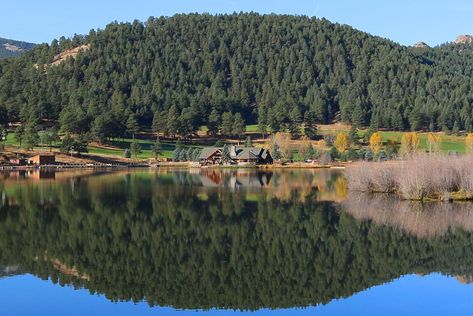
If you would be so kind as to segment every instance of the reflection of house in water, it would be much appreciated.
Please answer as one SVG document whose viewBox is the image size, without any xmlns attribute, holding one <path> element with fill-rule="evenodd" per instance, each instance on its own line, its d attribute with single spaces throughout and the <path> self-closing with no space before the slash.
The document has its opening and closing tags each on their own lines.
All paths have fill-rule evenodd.
<svg viewBox="0 0 473 316">
<path fill-rule="evenodd" d="M 203 170 L 205 171 L 201 172 L 199 176 L 203 186 L 208 187 L 216 187 L 222 185 L 222 172 L 219 170 Z"/>
<path fill-rule="evenodd" d="M 271 172 L 257 172 L 237 171 L 225 172 L 221 170 L 203 170 L 200 174 L 200 181 L 204 187 L 216 187 L 223 186 L 236 189 L 241 188 L 260 188 L 268 186 L 270 184 L 273 173 Z"/>
<path fill-rule="evenodd" d="M 56 172 L 54 170 L 36 169 L 30 169 L 26 170 L 20 170 L 6 171 L 2 173 L 2 177 L 4 180 L 7 179 L 23 179 L 28 180 L 26 179 L 34 180 L 51 179 L 55 179 Z"/>
<path fill-rule="evenodd" d="M 230 187 L 235 188 L 247 187 L 254 188 L 260 188 L 268 186 L 270 184 L 272 173 L 262 172 L 256 172 L 258 173 L 253 173 L 241 175 L 240 176 L 236 175 L 230 178 Z"/>
<path fill-rule="evenodd" d="M 41 170 L 37 170 L 37 172 L 32 172 L 30 176 L 31 179 L 37 179 L 35 180 L 46 179 L 55 179 L 55 176 L 56 174 L 54 170 L 49 170 L 39 169 Z"/>
</svg>

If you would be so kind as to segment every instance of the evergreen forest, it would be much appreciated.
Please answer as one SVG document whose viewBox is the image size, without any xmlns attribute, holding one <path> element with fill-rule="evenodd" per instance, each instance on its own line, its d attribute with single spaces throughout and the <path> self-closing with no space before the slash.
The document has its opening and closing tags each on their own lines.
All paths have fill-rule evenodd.
<svg viewBox="0 0 473 316">
<path fill-rule="evenodd" d="M 346 122 L 358 127 L 383 128 L 397 130 L 473 130 L 473 49 L 471 44 L 446 44 L 435 47 L 408 47 L 352 28 L 314 17 L 249 13 L 219 14 L 181 14 L 170 17 L 149 18 L 146 22 L 119 23 L 114 22 L 99 30 L 91 30 L 88 34 L 56 39 L 49 44 L 41 44 L 19 57 L 0 60 L 0 124 L 21 123 L 17 134 L 20 139 L 29 133 L 53 127 L 64 133 L 87 136 L 98 141 L 131 135 L 140 130 L 151 130 L 172 137 L 189 138 L 204 124 L 212 136 L 229 134 L 228 122 L 236 121 L 240 124 L 257 124 L 261 132 L 275 132 L 305 125 L 338 122 Z M 60 54 L 66 57 L 57 63 Z M 66 56 L 73 49 L 77 53 Z"/>
</svg>

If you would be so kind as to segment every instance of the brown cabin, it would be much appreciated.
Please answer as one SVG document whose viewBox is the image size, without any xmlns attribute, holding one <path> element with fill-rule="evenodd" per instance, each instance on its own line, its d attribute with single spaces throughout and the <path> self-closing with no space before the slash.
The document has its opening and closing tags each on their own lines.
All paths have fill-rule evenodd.
<svg viewBox="0 0 473 316">
<path fill-rule="evenodd" d="M 50 165 L 55 164 L 55 155 L 53 154 L 41 154 L 28 158 L 28 164 L 31 165 Z"/>
</svg>

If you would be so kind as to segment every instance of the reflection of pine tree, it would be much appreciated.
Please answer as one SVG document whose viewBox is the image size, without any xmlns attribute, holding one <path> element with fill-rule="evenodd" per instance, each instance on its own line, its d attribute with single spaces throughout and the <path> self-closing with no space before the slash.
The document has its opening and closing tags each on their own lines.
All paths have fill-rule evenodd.
<svg viewBox="0 0 473 316">
<path fill-rule="evenodd" d="M 398 227 L 376 226 L 373 221 L 358 221 L 332 202 L 318 202 L 317 197 L 329 188 L 345 194 L 343 182 L 334 175 L 284 172 L 265 175 L 276 186 L 255 195 L 242 191 L 202 187 L 201 176 L 181 171 L 149 174 L 137 173 L 77 178 L 50 187 L 31 182 L 4 188 L 3 197 L 16 203 L 3 204 L 0 222 L 0 250 L 3 264 L 19 264 L 24 271 L 63 284 L 69 284 L 103 294 L 112 300 L 145 300 L 151 305 L 164 305 L 179 308 L 213 308 L 250 309 L 304 306 L 326 303 L 336 298 L 349 296 L 374 285 L 381 284 L 408 273 L 428 274 L 434 271 L 449 274 L 467 274 L 464 268 L 473 266 L 472 242 L 473 234 L 465 230 L 450 230 L 439 238 L 423 239 L 404 234 Z M 226 184 L 236 175 L 234 171 L 205 170 L 215 182 Z M 285 198 L 275 198 L 272 194 L 279 188 Z M 59 264 L 76 269 L 58 269 Z M 307 181 L 301 189 L 297 187 L 302 181 Z M 419 213 L 410 212 L 418 221 Z"/>
</svg>

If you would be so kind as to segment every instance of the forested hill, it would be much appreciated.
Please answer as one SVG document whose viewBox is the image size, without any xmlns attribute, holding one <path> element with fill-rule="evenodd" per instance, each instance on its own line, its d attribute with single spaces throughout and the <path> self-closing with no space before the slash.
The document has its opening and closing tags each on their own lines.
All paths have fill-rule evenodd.
<svg viewBox="0 0 473 316">
<path fill-rule="evenodd" d="M 18 56 L 24 52 L 31 49 L 35 46 L 35 44 L 19 41 L 11 40 L 3 38 L 0 38 L 0 59 L 11 57 L 15 57 Z"/>
<path fill-rule="evenodd" d="M 326 20 L 300 16 L 243 14 L 213 16 L 204 14 L 177 15 L 169 18 L 150 18 L 144 23 L 111 23 L 104 30 L 92 31 L 86 36 L 55 40 L 49 45 L 41 45 L 17 59 L 0 62 L 0 102 L 4 121 L 23 121 L 25 129 L 38 129 L 43 122 L 57 121 L 64 132 L 81 133 L 90 131 L 94 138 L 123 135 L 136 118 L 141 127 L 151 127 L 171 135 L 187 136 L 205 123 L 213 133 L 221 132 L 222 122 L 237 118 L 239 112 L 247 123 L 257 123 L 274 131 L 304 122 L 326 123 L 341 120 L 360 126 L 371 125 L 375 128 L 448 130 L 455 129 L 472 130 L 473 77 L 472 51 L 465 45 L 446 45 L 435 48 L 405 47 L 388 40 L 373 36 L 344 25 L 334 24 Z"/>
</svg>

